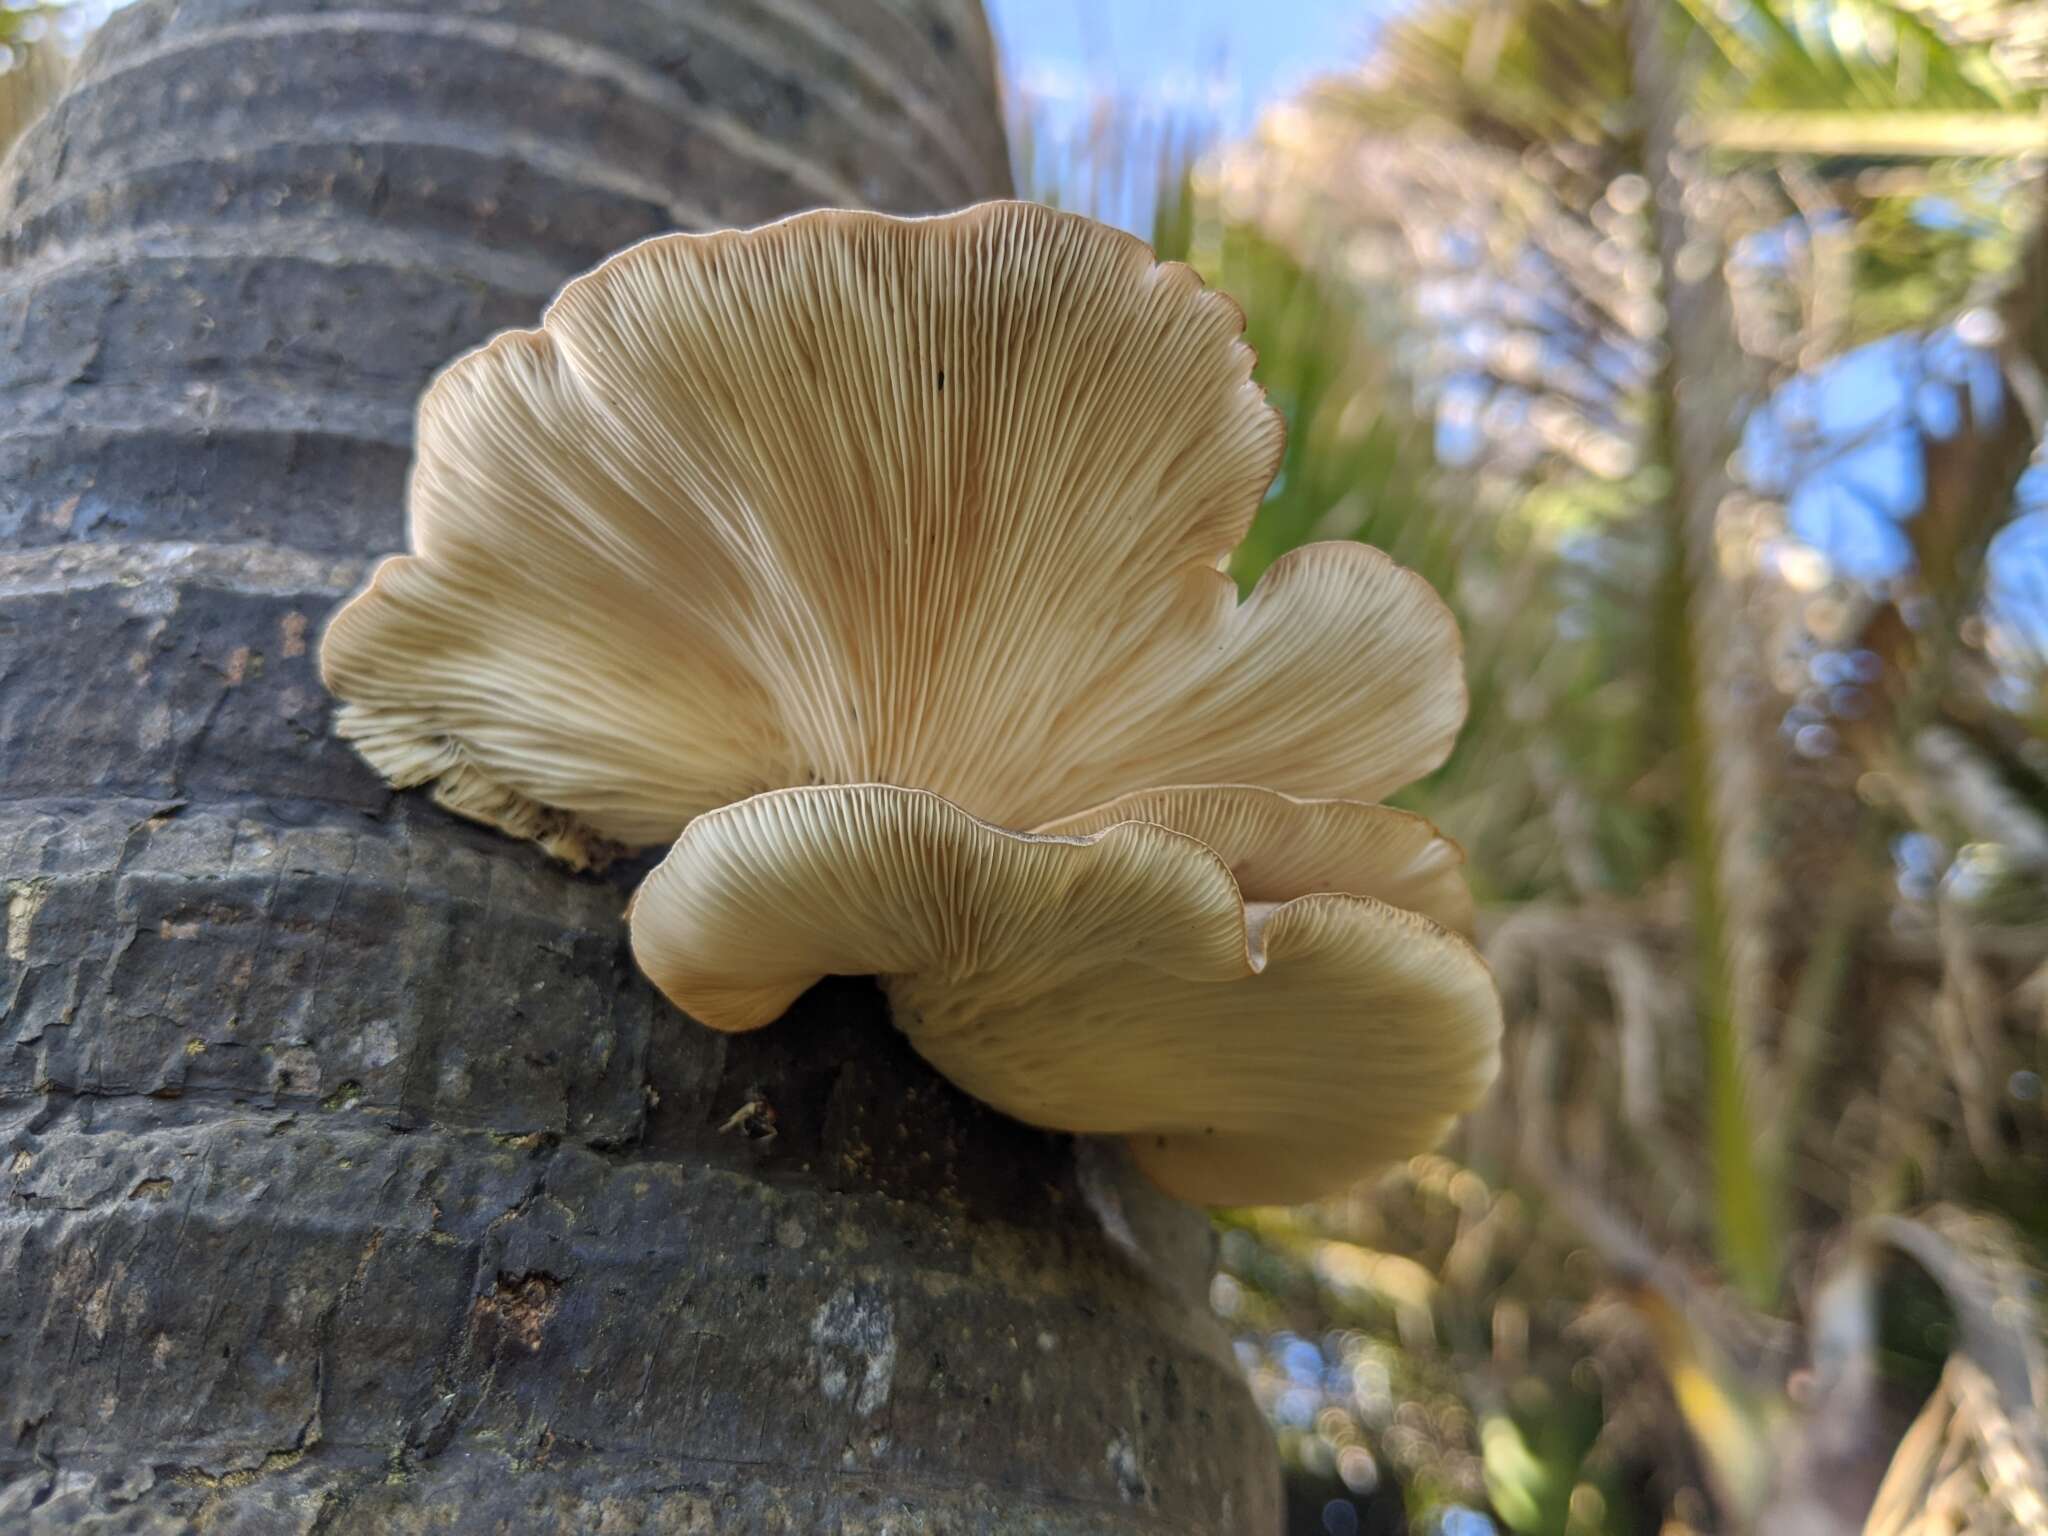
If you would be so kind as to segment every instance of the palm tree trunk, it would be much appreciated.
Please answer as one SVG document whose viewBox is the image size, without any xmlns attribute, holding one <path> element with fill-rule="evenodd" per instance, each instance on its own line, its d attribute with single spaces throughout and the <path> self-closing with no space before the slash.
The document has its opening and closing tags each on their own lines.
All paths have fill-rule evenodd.
<svg viewBox="0 0 2048 1536">
<path fill-rule="evenodd" d="M 1624 15 L 1632 97 L 1642 118 L 1640 143 L 1666 315 L 1664 360 L 1654 390 L 1659 461 L 1669 470 L 1667 576 L 1658 598 L 1665 637 L 1666 683 L 1678 713 L 1683 837 L 1690 870 L 1694 1005 L 1698 1023 L 1719 1257 L 1747 1299 L 1763 1309 L 1775 1305 L 1782 1287 L 1781 1198 L 1766 1164 L 1754 1066 L 1773 970 L 1770 927 L 1776 889 L 1762 822 L 1765 774 L 1754 743 L 1756 662 L 1741 612 L 1741 594 L 1719 566 L 1718 512 L 1730 486 L 1726 463 L 1753 378 L 1738 345 L 1717 249 L 1697 238 L 1688 218 L 1680 124 L 1687 99 L 1687 72 L 1675 54 L 1673 15 L 1656 0 L 1634 0 Z"/>
<path fill-rule="evenodd" d="M 758 1036 L 718 1037 L 677 1016 L 635 974 L 622 944 L 621 886 L 581 878 L 383 785 L 331 736 L 314 660 L 319 625 L 377 554 L 399 546 L 413 402 L 431 369 L 499 327 L 531 323 L 560 281 L 625 243 L 672 226 L 748 223 L 818 202 L 930 210 L 1007 188 L 988 34 L 973 0 L 367 0 L 148 0 L 115 18 L 0 178 L 0 856 L 7 917 L 0 999 L 0 1530 L 1258 1532 L 1278 1523 L 1270 1440 L 1203 1302 L 1207 1225 L 1132 1183 L 1114 1158 L 1007 1122 L 953 1092 L 906 1050 L 870 985 L 830 983 Z"/>
</svg>

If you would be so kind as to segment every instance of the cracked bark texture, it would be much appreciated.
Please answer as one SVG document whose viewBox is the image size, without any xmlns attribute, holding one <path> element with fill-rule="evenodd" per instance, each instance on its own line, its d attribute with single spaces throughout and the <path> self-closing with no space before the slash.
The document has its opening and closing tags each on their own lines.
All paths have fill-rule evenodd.
<svg viewBox="0 0 2048 1536">
<path fill-rule="evenodd" d="M 987 28 L 972 0 L 359 0 L 150 0 L 114 18 L 62 99 L 0 170 L 0 882 L 6 905 L 0 1103 L 0 1531 L 496 1531 L 1257 1532 L 1278 1524 L 1269 1437 L 1204 1306 L 1206 1223 L 1144 1189 L 1110 1153 L 1012 1125 L 950 1090 L 901 1045 L 871 984 L 829 982 L 758 1036 L 719 1037 L 678 1017 L 632 971 L 619 918 L 626 881 L 575 879 L 524 848 L 389 791 L 331 736 L 313 660 L 320 623 L 379 553 L 400 547 L 413 401 L 432 369 L 497 328 L 530 323 L 561 280 L 648 233 L 763 219 L 822 202 L 929 211 L 1007 190 Z"/>
</svg>

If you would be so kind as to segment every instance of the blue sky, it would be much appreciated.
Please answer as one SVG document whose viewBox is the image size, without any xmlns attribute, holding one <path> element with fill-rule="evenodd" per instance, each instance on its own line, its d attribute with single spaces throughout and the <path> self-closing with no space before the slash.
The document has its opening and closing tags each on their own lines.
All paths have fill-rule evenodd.
<svg viewBox="0 0 2048 1536">
<path fill-rule="evenodd" d="M 1209 110 L 1226 133 L 1247 127 L 1263 106 L 1287 95 L 1315 74 L 1335 70 L 1360 59 L 1377 17 L 1391 9 L 1386 0 L 987 0 L 1012 80 L 1039 97 L 1092 99 L 1104 93 L 1162 108 Z"/>
</svg>

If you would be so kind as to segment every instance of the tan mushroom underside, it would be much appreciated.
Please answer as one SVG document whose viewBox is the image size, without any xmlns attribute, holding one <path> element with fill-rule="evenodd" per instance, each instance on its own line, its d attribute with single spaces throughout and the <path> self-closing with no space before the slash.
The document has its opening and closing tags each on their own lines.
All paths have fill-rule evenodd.
<svg viewBox="0 0 2048 1536">
<path fill-rule="evenodd" d="M 1013 202 L 923 221 L 828 211 L 745 232 L 663 237 L 633 248 L 565 288 L 538 331 L 508 333 L 448 368 L 422 401 L 410 507 L 414 555 L 392 559 L 329 628 L 322 659 L 343 732 L 395 783 L 433 782 L 447 804 L 585 863 L 617 843 L 661 843 L 710 808 L 782 784 L 884 782 L 932 789 L 1000 825 L 1026 827 L 1150 783 L 1259 782 L 1297 794 L 1375 800 L 1442 761 L 1466 702 L 1455 625 L 1427 584 L 1361 544 L 1311 545 L 1280 561 L 1243 604 L 1221 571 L 1279 465 L 1282 427 L 1253 382 L 1238 309 L 1130 237 L 1078 217 Z"/>
<path fill-rule="evenodd" d="M 1311 894 L 1248 908 L 1221 854 L 1193 838 L 1149 822 L 1123 821 L 1080 835 L 1019 835 L 979 821 L 935 794 L 874 785 L 777 790 L 697 818 L 641 889 L 632 912 L 633 949 L 642 967 L 682 1009 L 715 1028 L 741 1031 L 768 1023 L 823 974 L 880 974 L 899 1025 L 920 1052 L 964 1090 L 1025 1121 L 1065 1131 L 1124 1134 L 1154 1180 L 1179 1197 L 1215 1204 L 1290 1202 L 1333 1191 L 1385 1162 L 1426 1147 L 1485 1090 L 1495 1067 L 1500 1013 L 1489 973 L 1468 943 L 1427 918 L 1357 894 Z M 1349 818 L 1353 831 L 1383 835 L 1374 818 Z M 1263 849 L 1244 842 L 1237 856 L 1257 866 Z M 1266 818 L 1284 835 L 1288 816 Z"/>
<path fill-rule="evenodd" d="M 1419 913 L 1468 938 L 1474 930 L 1474 906 L 1464 878 L 1464 852 L 1423 817 L 1390 807 L 1347 800 L 1307 800 L 1255 785 L 1201 785 L 1147 789 L 1039 827 L 1043 834 L 1087 834 L 1124 821 L 1150 822 L 1192 836 L 1222 856 L 1247 902 L 1275 902 L 1310 893 L 1335 892 L 1372 897 L 1391 906 Z"/>
</svg>

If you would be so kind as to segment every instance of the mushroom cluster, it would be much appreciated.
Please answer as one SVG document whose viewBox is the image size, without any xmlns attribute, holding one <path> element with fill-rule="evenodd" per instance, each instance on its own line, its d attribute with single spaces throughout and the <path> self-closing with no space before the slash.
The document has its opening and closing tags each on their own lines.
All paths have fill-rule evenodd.
<svg viewBox="0 0 2048 1536">
<path fill-rule="evenodd" d="M 422 400 L 409 506 L 414 554 L 390 558 L 329 626 L 321 658 L 342 731 L 384 776 L 587 867 L 626 847 L 673 844 L 630 907 L 632 950 L 657 987 L 702 1025 L 757 1029 L 825 974 L 875 974 L 914 1047 L 960 1087 L 1021 1120 L 1061 1131 L 1123 1135 L 1153 1180 L 1184 1199 L 1229 1205 L 1309 1199 L 1429 1143 L 1485 1090 L 1498 1060 L 1499 1003 L 1473 947 L 1459 851 L 1424 820 L 1376 802 L 1443 761 L 1466 710 L 1457 627 L 1428 584 L 1361 543 L 1313 544 L 1282 559 L 1242 603 L 1223 568 L 1279 467 L 1283 426 L 1254 383 L 1237 307 L 1130 236 L 1024 202 L 923 220 L 828 210 L 748 231 L 654 238 L 567 285 L 536 331 L 506 333 L 444 370 Z"/>
</svg>

